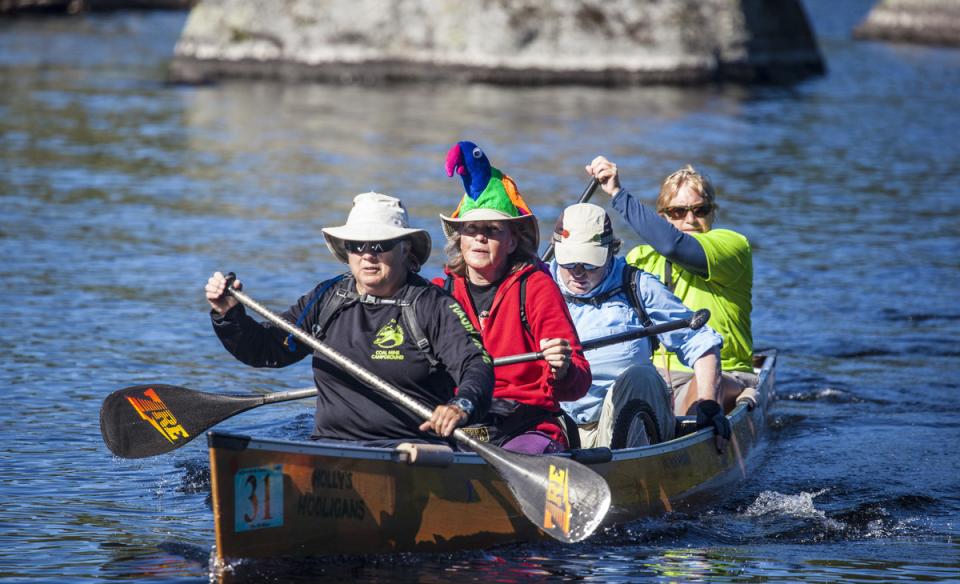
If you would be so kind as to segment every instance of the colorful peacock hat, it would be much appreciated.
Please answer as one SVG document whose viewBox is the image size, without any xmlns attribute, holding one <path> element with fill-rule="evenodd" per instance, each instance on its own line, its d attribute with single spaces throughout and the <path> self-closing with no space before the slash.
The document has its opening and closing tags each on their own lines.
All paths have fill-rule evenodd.
<svg viewBox="0 0 960 584">
<path fill-rule="evenodd" d="M 536 218 L 522 197 L 514 181 L 498 169 L 491 166 L 486 156 L 478 146 L 471 142 L 463 141 L 454 145 L 447 154 L 446 169 L 448 176 L 459 174 L 464 184 L 465 192 L 454 212 L 448 217 L 441 214 L 442 224 L 445 235 L 449 238 L 456 234 L 458 224 L 470 221 L 518 221 L 523 223 L 522 227 L 531 233 L 535 242 L 539 243 L 539 231 Z"/>
</svg>

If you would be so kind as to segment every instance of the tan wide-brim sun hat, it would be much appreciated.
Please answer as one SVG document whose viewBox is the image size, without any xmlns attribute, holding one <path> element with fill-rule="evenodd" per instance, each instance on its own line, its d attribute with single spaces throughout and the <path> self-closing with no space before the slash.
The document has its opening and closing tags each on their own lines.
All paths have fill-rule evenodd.
<svg viewBox="0 0 960 584">
<path fill-rule="evenodd" d="M 422 266 L 426 263 L 430 255 L 432 244 L 430 236 L 426 230 L 410 228 L 408 213 L 399 199 L 375 192 L 356 194 L 353 206 L 344 225 L 322 229 L 327 246 L 337 259 L 343 263 L 348 263 L 348 255 L 343 241 L 375 242 L 403 238 L 407 238 L 412 242 L 414 255 Z"/>
</svg>

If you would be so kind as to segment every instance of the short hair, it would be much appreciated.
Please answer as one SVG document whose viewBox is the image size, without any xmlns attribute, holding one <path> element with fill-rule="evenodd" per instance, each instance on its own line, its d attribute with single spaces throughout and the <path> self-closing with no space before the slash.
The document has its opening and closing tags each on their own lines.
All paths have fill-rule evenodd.
<svg viewBox="0 0 960 584">
<path fill-rule="evenodd" d="M 415 252 L 415 247 L 413 241 L 408 236 L 401 239 L 400 245 L 404 248 L 405 256 L 405 264 L 408 271 L 412 273 L 419 273 L 422 267 L 418 258 Z"/>
<path fill-rule="evenodd" d="M 617 255 L 621 249 L 622 245 L 622 240 L 618 238 L 614 238 L 608 246 L 609 254 L 611 257 Z"/>
<path fill-rule="evenodd" d="M 688 164 L 686 166 L 668 176 L 663 182 L 656 202 L 657 212 L 662 213 L 664 209 L 670 206 L 669 204 L 684 186 L 690 187 L 703 197 L 706 202 L 710 204 L 712 209 L 709 216 L 711 223 L 714 219 L 719 206 L 716 200 L 716 193 L 712 183 L 707 176 L 699 173 L 692 165 Z"/>
<path fill-rule="evenodd" d="M 509 255 L 507 261 L 508 273 L 516 271 L 538 260 L 537 251 L 536 235 L 531 229 L 522 227 L 524 222 L 507 220 L 502 222 L 510 229 L 512 235 L 518 242 L 516 249 Z M 445 246 L 445 252 L 448 258 L 446 265 L 447 269 L 456 276 L 466 277 L 466 264 L 460 249 L 461 235 L 458 229 L 449 237 Z"/>
</svg>

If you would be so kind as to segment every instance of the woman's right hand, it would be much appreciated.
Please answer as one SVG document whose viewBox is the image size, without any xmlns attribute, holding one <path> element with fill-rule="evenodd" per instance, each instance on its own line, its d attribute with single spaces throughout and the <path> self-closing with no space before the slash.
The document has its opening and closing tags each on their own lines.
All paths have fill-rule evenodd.
<svg viewBox="0 0 960 584">
<path fill-rule="evenodd" d="M 213 310 L 222 315 L 227 312 L 238 303 L 237 299 L 230 295 L 225 294 L 226 290 L 226 279 L 222 273 L 218 271 L 213 274 L 208 280 L 205 287 L 205 295 L 208 302 Z M 242 290 L 242 285 L 239 280 L 234 280 L 232 287 L 237 290 Z"/>
<path fill-rule="evenodd" d="M 613 198 L 620 190 L 621 186 L 616 165 L 602 156 L 597 156 L 590 164 L 585 167 L 588 174 L 596 178 L 605 192 Z"/>
</svg>

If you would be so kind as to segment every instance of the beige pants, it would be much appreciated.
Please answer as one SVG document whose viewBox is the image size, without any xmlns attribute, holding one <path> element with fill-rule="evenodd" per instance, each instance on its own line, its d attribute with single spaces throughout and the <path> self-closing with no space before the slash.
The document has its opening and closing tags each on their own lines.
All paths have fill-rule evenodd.
<svg viewBox="0 0 960 584">
<path fill-rule="evenodd" d="M 684 412 L 677 411 L 676 407 L 681 407 L 685 402 L 694 377 L 693 372 L 681 371 L 671 371 L 668 377 L 666 370 L 658 368 L 658 372 L 668 384 L 672 384 L 673 394 L 674 414 L 678 416 L 688 415 Z M 725 372 L 722 375 L 726 395 L 734 391 L 737 395 L 748 387 L 756 387 L 758 379 L 757 375 L 751 372 Z"/>
<path fill-rule="evenodd" d="M 630 367 L 621 372 L 603 401 L 599 421 L 578 426 L 581 443 L 581 448 L 610 447 L 616 432 L 626 432 L 634 412 L 640 407 L 646 414 L 655 427 L 647 430 L 655 436 L 653 442 L 671 440 L 675 434 L 675 418 L 673 414 L 669 389 L 654 367 L 645 364 Z"/>
</svg>

